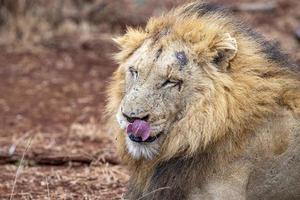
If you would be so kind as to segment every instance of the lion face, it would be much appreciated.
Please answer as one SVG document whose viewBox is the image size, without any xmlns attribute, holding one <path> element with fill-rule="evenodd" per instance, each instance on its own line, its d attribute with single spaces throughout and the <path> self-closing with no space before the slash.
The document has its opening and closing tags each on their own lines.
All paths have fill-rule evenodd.
<svg viewBox="0 0 300 200">
<path fill-rule="evenodd" d="M 172 128 L 185 114 L 187 105 L 191 103 L 195 99 L 202 101 L 198 91 L 207 91 L 205 87 L 209 88 L 210 79 L 205 76 L 202 68 L 198 67 L 192 58 L 193 56 L 188 47 L 179 42 L 174 42 L 166 46 L 159 43 L 154 44 L 152 39 L 147 39 L 120 67 L 124 72 L 125 92 L 117 113 L 117 119 L 122 129 L 126 129 L 130 123 L 134 123 L 135 120 L 141 120 L 147 122 L 150 127 L 150 135 L 143 140 L 130 132 L 125 133 L 127 149 L 130 154 L 135 158 L 143 157 L 150 159 L 159 153 L 160 148 L 164 140 L 169 134 Z"/>
<path fill-rule="evenodd" d="M 171 19 L 164 23 L 165 18 L 150 20 L 145 31 L 140 29 L 129 29 L 125 35 L 115 39 L 121 50 L 115 58 L 120 65 L 114 76 L 109 88 L 109 103 L 107 108 L 109 113 L 117 113 L 117 120 L 123 131 L 119 146 L 126 148 L 125 152 L 137 159 L 143 158 L 152 159 L 158 154 L 162 157 L 176 154 L 179 151 L 193 152 L 201 146 L 203 147 L 213 140 L 222 135 L 224 127 L 224 123 L 226 119 L 227 104 L 224 99 L 225 89 L 231 87 L 231 77 L 226 72 L 227 68 L 237 53 L 237 42 L 229 33 L 221 31 L 219 26 L 210 26 L 210 24 L 194 25 L 203 23 L 197 19 L 190 17 L 181 21 Z M 205 27 L 209 27 L 210 34 L 205 34 Z M 220 110 L 225 111 L 220 116 Z"/>
</svg>

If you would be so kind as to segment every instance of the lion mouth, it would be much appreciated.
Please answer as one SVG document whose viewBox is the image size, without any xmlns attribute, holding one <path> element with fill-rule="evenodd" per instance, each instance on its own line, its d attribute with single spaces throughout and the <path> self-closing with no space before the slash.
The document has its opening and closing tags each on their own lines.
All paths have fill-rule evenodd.
<svg viewBox="0 0 300 200">
<path fill-rule="evenodd" d="M 155 136 L 151 136 L 149 137 L 145 140 L 143 140 L 143 138 L 139 136 L 135 136 L 134 134 L 128 134 L 129 139 L 134 142 L 141 143 L 151 143 L 158 139 L 161 135 L 163 133 L 159 133 L 159 134 Z"/>
<path fill-rule="evenodd" d="M 150 134 L 151 130 L 150 123 L 146 121 L 137 119 L 138 120 L 135 120 L 131 123 L 128 124 L 126 129 L 127 135 L 131 141 L 138 143 L 151 143 L 153 142 L 160 137 L 161 133 L 161 132 L 158 134 L 154 136 L 151 136 Z"/>
</svg>

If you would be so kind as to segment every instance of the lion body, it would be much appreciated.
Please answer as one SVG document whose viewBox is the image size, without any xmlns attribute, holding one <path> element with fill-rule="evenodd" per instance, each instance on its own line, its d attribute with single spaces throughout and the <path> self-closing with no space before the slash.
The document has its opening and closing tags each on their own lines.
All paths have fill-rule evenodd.
<svg viewBox="0 0 300 200">
<path fill-rule="evenodd" d="M 126 35 L 116 40 L 122 49 L 116 56 L 116 60 L 120 63 L 119 69 L 115 72 L 108 90 L 109 99 L 107 107 L 108 112 L 111 117 L 110 125 L 117 134 L 118 147 L 121 156 L 128 165 L 132 173 L 127 195 L 127 199 L 262 199 L 266 196 L 270 199 L 281 198 L 270 194 L 269 186 L 279 181 L 284 182 L 292 179 L 282 175 L 287 174 L 300 178 L 299 172 L 292 169 L 287 172 L 282 172 L 283 166 L 271 164 L 283 160 L 287 161 L 284 156 L 292 158 L 295 153 L 292 149 L 299 149 L 300 133 L 300 86 L 299 75 L 295 65 L 290 64 L 285 56 L 273 45 L 235 20 L 225 12 L 203 3 L 192 3 L 174 10 L 161 17 L 151 18 L 145 30 L 129 30 Z M 123 131 L 118 125 L 114 117 L 122 103 L 125 110 L 138 105 L 144 105 L 139 96 L 153 97 L 155 105 L 159 105 L 156 99 L 162 97 L 145 89 L 142 93 L 137 90 L 129 94 L 130 87 L 124 86 L 130 82 L 126 79 L 125 65 L 140 63 L 144 66 L 156 61 L 157 55 L 152 58 L 152 50 L 157 47 L 169 51 L 180 48 L 185 51 L 190 62 L 186 67 L 192 69 L 186 72 L 191 77 L 187 86 L 183 82 L 183 89 L 179 87 L 180 95 L 166 96 L 167 100 L 175 102 L 174 108 L 157 107 L 161 110 L 170 109 L 168 131 L 155 145 L 138 149 L 130 144 Z M 255 175 L 273 173 L 267 170 L 257 172 L 258 168 L 264 169 L 267 162 L 278 172 L 259 182 L 254 180 Z M 299 197 L 300 190 L 294 189 L 291 197 L 286 193 L 284 198 L 291 199 Z M 300 188 L 300 179 L 294 178 L 293 188 Z M 157 77 L 152 71 L 148 71 L 147 76 Z M 143 88 L 147 88 L 147 79 L 143 83 Z M 153 110 L 158 113 L 156 117 L 166 114 Z M 166 61 L 161 61 L 161 66 L 166 65 Z M 167 60 L 171 57 L 167 56 L 162 60 Z M 175 109 L 184 104 L 180 110 Z M 140 62 L 129 61 L 136 59 Z M 184 87 L 194 88 L 189 90 Z M 256 196 L 259 192 L 260 197 Z"/>
</svg>

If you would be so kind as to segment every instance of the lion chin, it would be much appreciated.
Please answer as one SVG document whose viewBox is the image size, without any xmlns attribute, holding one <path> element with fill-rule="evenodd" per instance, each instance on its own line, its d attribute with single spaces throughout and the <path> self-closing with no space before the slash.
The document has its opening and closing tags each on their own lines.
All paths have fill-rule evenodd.
<svg viewBox="0 0 300 200">
<path fill-rule="evenodd" d="M 148 144 L 146 143 L 142 144 L 131 141 L 127 136 L 126 138 L 126 144 L 128 151 L 129 154 L 135 159 L 140 160 L 138 159 L 144 158 L 150 160 L 157 156 L 159 152 L 160 146 L 157 140 L 153 142 Z"/>
<path fill-rule="evenodd" d="M 126 34 L 113 40 L 119 45 L 120 50 L 114 57 L 119 66 L 113 75 L 107 90 L 108 100 L 106 110 L 109 117 L 108 128 L 116 137 L 119 155 L 130 169 L 131 177 L 126 199 L 225 199 L 297 199 L 300 195 L 300 76 L 296 66 L 282 53 L 278 47 L 247 27 L 221 8 L 198 1 L 184 5 L 161 16 L 151 18 L 145 28 L 129 28 Z"/>
</svg>

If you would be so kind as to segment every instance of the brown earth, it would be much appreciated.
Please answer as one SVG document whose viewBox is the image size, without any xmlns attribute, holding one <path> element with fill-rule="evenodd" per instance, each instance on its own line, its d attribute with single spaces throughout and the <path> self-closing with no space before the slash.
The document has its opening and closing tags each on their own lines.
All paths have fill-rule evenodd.
<svg viewBox="0 0 300 200">
<path fill-rule="evenodd" d="M 38 45 L 34 45 L 29 48 L 16 44 L 2 44 L 0 54 L 0 195 L 0 199 L 121 199 L 129 176 L 125 166 L 121 165 L 117 157 L 112 137 L 106 133 L 103 127 L 103 109 L 105 102 L 105 87 L 109 77 L 116 67 L 111 58 L 111 54 L 117 49 L 109 39 L 121 30 L 102 26 L 87 37 L 80 34 L 67 34 L 57 37 Z M 280 43 L 285 51 L 300 65 L 300 44 L 295 35 L 295 30 L 300 27 L 300 2 L 296 0 L 280 0 L 270 12 L 268 7 L 261 10 L 249 11 L 249 7 L 235 7 L 244 3 L 262 2 L 253 0 L 227 1 L 216 1 L 217 2 L 235 9 L 235 15 L 244 18 L 246 22 L 255 27 L 269 39 L 274 39 Z M 147 16 L 153 13 L 160 13 L 162 4 L 158 3 L 145 6 L 136 14 L 147 13 L 141 21 L 124 21 L 132 24 L 143 24 Z M 169 8 L 172 1 L 164 1 Z M 130 19 L 136 17 L 133 13 Z M 131 11 L 129 6 L 127 13 Z"/>
</svg>

